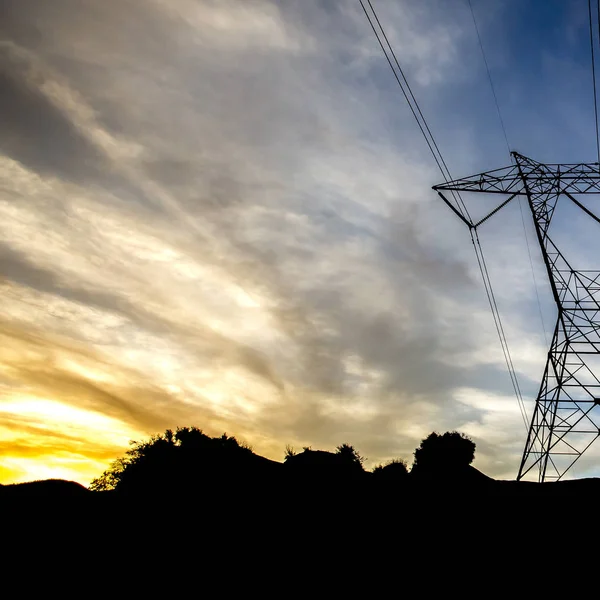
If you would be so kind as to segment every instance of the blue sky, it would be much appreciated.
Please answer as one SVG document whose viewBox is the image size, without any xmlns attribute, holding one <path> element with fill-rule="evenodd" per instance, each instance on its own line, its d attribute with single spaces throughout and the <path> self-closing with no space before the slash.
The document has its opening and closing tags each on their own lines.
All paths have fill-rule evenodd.
<svg viewBox="0 0 600 600">
<path fill-rule="evenodd" d="M 178 425 L 197 425 L 212 435 L 226 431 L 252 443 L 256 451 L 281 460 L 286 444 L 328 449 L 347 441 L 369 458 L 368 467 L 394 457 L 408 458 L 427 433 L 458 428 L 477 442 L 476 466 L 494 477 L 515 477 L 525 436 L 466 230 L 430 188 L 441 180 L 358 2 L 271 1 L 124 0 L 120 2 L 7 0 L 0 9 L 0 73 L 5 91 L 0 103 L 0 263 L 5 310 L 0 323 L 0 480 L 4 482 L 52 476 L 89 482 L 134 439 Z M 511 147 L 542 162 L 594 161 L 595 145 L 586 2 L 473 2 Z M 464 0 L 383 2 L 374 3 L 454 177 L 507 165 L 509 160 L 468 7 Z M 546 350 L 519 209 L 515 203 L 484 226 L 481 235 L 516 368 L 530 405 L 541 375 Z M 537 248 L 531 247 L 548 332 L 555 319 Z M 568 241 L 584 224 L 570 220 L 562 232 Z M 487 209 L 486 199 L 468 198 L 474 213 Z M 591 458 L 576 474 L 592 473 Z"/>
</svg>

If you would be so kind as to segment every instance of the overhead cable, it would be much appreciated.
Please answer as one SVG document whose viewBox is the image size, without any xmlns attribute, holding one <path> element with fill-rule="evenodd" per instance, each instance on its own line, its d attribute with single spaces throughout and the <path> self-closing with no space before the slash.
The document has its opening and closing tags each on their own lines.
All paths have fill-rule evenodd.
<svg viewBox="0 0 600 600">
<path fill-rule="evenodd" d="M 590 35 L 591 61 L 592 78 L 595 122 L 596 142 L 598 164 L 600 162 L 600 143 L 598 119 L 597 95 L 594 48 L 594 41 L 592 19 L 592 11 L 591 0 L 588 0 L 589 29 Z M 600 15 L 598 16 L 599 24 L 600 29 Z"/>
<path fill-rule="evenodd" d="M 505 126 L 491 74 L 474 11 L 471 0 L 467 0 L 478 40 L 480 49 L 487 73 L 490 86 L 507 149 L 512 160 L 512 155 Z M 519 197 L 519 207 L 530 265 L 542 329 L 546 345 L 548 344 L 546 328 L 543 316 L 537 282 L 535 275 L 529 241 L 520 199 Z M 599 17 L 599 28 L 600 26 L 600 15 Z M 598 2 L 600 6 L 600 0 Z"/>
<path fill-rule="evenodd" d="M 397 82 L 404 96 L 443 178 L 446 183 L 452 181 L 452 176 L 407 80 L 371 1 L 366 0 L 374 18 L 369 14 L 363 0 L 359 0 L 362 8 L 392 71 Z M 497 333 L 499 338 L 512 385 L 526 428 L 528 428 L 527 415 L 514 364 L 511 357 L 505 332 L 503 327 L 482 248 L 476 227 L 469 227 L 470 233 L 484 285 L 485 290 L 492 313 Z M 468 210 L 459 192 L 451 191 L 456 201 L 459 212 L 466 217 L 467 222 L 472 223 Z"/>
<path fill-rule="evenodd" d="M 491 89 L 504 137 L 509 156 L 510 156 L 512 160 L 512 156 L 504 122 L 501 113 L 498 100 L 492 79 L 491 74 L 481 38 L 474 11 L 472 5 L 471 0 L 467 0 L 470 10 L 474 25 L 483 59 L 486 69 Z"/>
<path fill-rule="evenodd" d="M 359 0 L 362 8 L 392 71 L 397 82 L 405 98 L 432 155 L 445 181 L 452 180 L 451 174 L 427 123 L 409 84 L 375 10 L 370 0 L 367 1 L 373 15 L 374 21 L 366 8 L 363 0 Z M 451 192 L 460 211 L 470 219 L 468 210 L 459 193 Z M 385 41 L 390 53 L 383 44 L 382 37 Z M 394 66 L 395 62 L 398 72 Z M 375 23 L 380 30 L 376 28 Z"/>
</svg>

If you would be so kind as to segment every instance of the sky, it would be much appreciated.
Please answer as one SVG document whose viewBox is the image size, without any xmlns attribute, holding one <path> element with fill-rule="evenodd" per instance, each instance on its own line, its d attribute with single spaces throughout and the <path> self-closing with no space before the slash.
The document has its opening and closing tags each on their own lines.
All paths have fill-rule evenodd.
<svg viewBox="0 0 600 600">
<path fill-rule="evenodd" d="M 0 483 L 59 477 L 87 484 L 127 449 L 128 443 L 172 427 L 197 425 L 210 435 L 233 434 L 267 457 L 282 461 L 286 445 L 330 450 L 347 441 L 368 458 L 367 468 L 397 456 L 411 462 L 414 449 L 430 431 L 460 430 L 477 442 L 475 466 L 494 478 L 515 478 L 527 434 L 512 390 L 467 230 L 430 188 L 442 180 L 357 0 L 333 2 L 314 0 L 0 0 Z M 596 157 L 586 0 L 472 0 L 511 148 L 542 162 L 594 161 Z M 504 166 L 510 162 L 468 5 L 464 0 L 372 0 L 454 178 Z M 539 385 L 555 314 L 527 207 L 513 203 L 484 225 L 480 233 L 510 348 L 529 412 Z M 578 216 L 556 225 L 568 243 L 588 229 Z M 465 197 L 474 217 L 493 207 L 486 198 Z M 577 476 L 596 474 L 592 452 L 578 463 Z"/>
</svg>

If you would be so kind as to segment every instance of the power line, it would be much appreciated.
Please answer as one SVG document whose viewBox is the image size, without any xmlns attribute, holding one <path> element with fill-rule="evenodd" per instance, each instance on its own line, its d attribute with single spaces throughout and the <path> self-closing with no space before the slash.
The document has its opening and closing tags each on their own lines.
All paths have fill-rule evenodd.
<svg viewBox="0 0 600 600">
<path fill-rule="evenodd" d="M 359 0 L 365 14 L 378 41 L 399 86 L 420 129 L 423 136 L 439 169 L 445 178 L 445 173 L 427 135 L 426 134 L 411 102 L 397 74 L 381 40 L 373 22 L 365 7 L 363 1 Z"/>
<path fill-rule="evenodd" d="M 431 139 L 433 145 L 439 156 L 441 162 L 449 179 L 452 179 L 447 165 L 436 142 L 416 99 L 402 69 L 400 64 L 385 32 L 379 20 L 379 18 L 370 0 L 367 0 L 387 45 L 391 53 L 395 63 L 399 71 L 417 111 L 418 112 Z M 459 194 L 460 201 L 465 211 L 466 215 L 470 218 L 470 216 L 467 209 Z"/>
<path fill-rule="evenodd" d="M 404 96 L 435 161 L 445 181 L 452 180 L 451 174 L 422 112 L 406 78 L 394 51 L 385 32 L 376 12 L 370 0 L 367 1 L 383 37 L 387 45 L 400 74 L 399 77 L 397 72 L 377 30 L 374 23 L 365 6 L 363 0 L 359 0 L 362 8 L 377 39 L 398 84 Z M 469 212 L 460 195 L 453 192 L 452 194 L 461 214 L 466 214 L 470 221 Z M 400 77 L 406 83 L 402 84 Z"/>
<path fill-rule="evenodd" d="M 591 64 L 593 84 L 593 93 L 594 107 L 595 121 L 596 141 L 598 162 L 600 163 L 600 142 L 598 120 L 597 98 L 596 83 L 594 47 L 591 0 L 588 0 L 589 30 L 590 34 Z M 600 28 L 600 14 L 598 18 Z"/>
<path fill-rule="evenodd" d="M 490 85 L 497 111 L 500 123 L 503 133 L 509 155 L 512 156 L 504 123 L 501 113 L 495 89 L 493 83 L 489 67 L 483 46 L 479 30 L 472 5 L 471 0 L 467 0 L 470 10 L 474 25 L 483 59 L 486 69 Z"/>
<path fill-rule="evenodd" d="M 496 328 L 512 385 L 526 430 L 529 426 L 527 413 L 513 362 L 511 356 L 496 300 L 493 291 L 482 247 L 477 232 L 473 236 L 473 230 L 471 230 L 471 237 L 476 253 L 479 268 L 484 282 L 484 286 L 493 317 Z"/>
<path fill-rule="evenodd" d="M 509 154 L 512 158 L 506 130 L 492 78 L 491 73 L 484 49 L 480 33 L 471 0 L 467 0 L 478 40 L 482 56 L 486 69 L 490 86 L 496 107 L 499 120 Z M 547 346 L 548 344 L 547 334 L 543 316 L 537 282 L 535 274 L 529 241 L 521 202 L 519 197 L 519 207 L 530 265 L 531 271 L 543 333 Z M 599 15 L 599 27 L 600 25 L 600 13 Z M 598 2 L 600 6 L 600 0 Z"/>
<path fill-rule="evenodd" d="M 597 0 L 597 26 L 598 42 L 600 45 L 600 0 Z M 600 143 L 598 143 L 598 129 L 597 108 L 597 104 L 595 96 L 594 101 L 596 113 L 596 125 L 597 140 L 598 160 L 600 164 Z M 594 90 L 596 93 L 596 84 L 594 79 Z"/>
<path fill-rule="evenodd" d="M 523 228 L 530 265 L 536 295 L 539 314 L 546 346 L 548 346 L 548 340 L 544 318 L 537 284 L 529 242 L 521 201 L 521 197 L 519 197 L 518 202 Z"/>
<path fill-rule="evenodd" d="M 473 242 L 480 251 L 482 259 L 479 265 L 494 320 L 513 387 L 524 422 L 526 429 L 528 426 L 527 413 L 518 381 L 516 371 L 508 345 L 506 336 L 493 290 L 479 237 L 476 228 Z M 471 0 L 467 0 L 472 18 L 480 49 L 498 116 L 509 156 L 512 156 L 505 126 L 491 74 Z M 539 304 L 539 296 L 537 292 L 537 287 L 534 276 L 534 283 Z M 527 235 L 525 230 L 528 251 L 531 260 Z M 546 333 L 542 319 L 542 327 Z M 489 284 L 489 294 L 487 289 Z"/>
<path fill-rule="evenodd" d="M 362 8 L 385 56 L 397 82 L 402 91 L 404 96 L 434 159 L 446 183 L 452 180 L 452 176 L 422 112 L 406 78 L 382 25 L 370 0 L 367 1 L 377 24 L 386 43 L 408 91 L 407 93 L 384 45 L 372 19 L 365 6 L 363 0 L 359 0 Z M 526 411 L 513 362 L 511 356 L 488 271 L 485 259 L 476 228 L 470 226 L 470 233 L 487 296 L 511 381 L 526 428 L 528 427 Z M 468 220 L 472 225 L 471 218 L 458 190 L 455 197 L 461 215 L 467 214 Z"/>
</svg>

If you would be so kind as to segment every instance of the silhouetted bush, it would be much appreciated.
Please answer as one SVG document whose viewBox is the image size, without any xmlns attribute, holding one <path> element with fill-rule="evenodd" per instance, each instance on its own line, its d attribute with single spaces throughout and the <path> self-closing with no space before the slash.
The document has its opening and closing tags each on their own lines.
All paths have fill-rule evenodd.
<svg viewBox="0 0 600 600">
<path fill-rule="evenodd" d="M 152 436 L 149 441 L 131 442 L 132 446 L 123 457 L 116 460 L 109 469 L 91 483 L 90 489 L 96 491 L 114 490 L 129 492 L 145 492 L 166 493 L 173 490 L 197 491 L 207 483 L 213 483 L 217 480 L 226 480 L 232 477 L 254 476 L 262 469 L 279 464 L 254 454 L 250 447 L 225 434 L 219 437 L 209 437 L 196 427 L 177 428 L 175 433 L 171 430 L 167 430 L 162 434 Z"/>
<path fill-rule="evenodd" d="M 441 435 L 434 432 L 424 439 L 414 453 L 414 461 L 412 473 L 420 475 L 425 474 L 438 475 L 445 472 L 453 472 L 468 467 L 474 459 L 476 444 L 464 434 L 452 430 Z"/>
<path fill-rule="evenodd" d="M 337 455 L 344 459 L 344 460 L 348 462 L 348 465 L 352 465 L 358 470 L 363 471 L 363 464 L 366 459 L 360 455 L 358 451 L 351 445 L 344 443 L 336 448 Z"/>
<path fill-rule="evenodd" d="M 399 459 L 394 459 L 383 465 L 379 465 L 373 469 L 373 474 L 376 478 L 378 480 L 389 482 L 398 482 L 405 481 L 408 476 L 408 470 L 406 461 Z"/>
<path fill-rule="evenodd" d="M 289 445 L 286 445 L 285 453 L 284 457 L 284 461 L 286 461 L 297 454 L 293 447 Z"/>
<path fill-rule="evenodd" d="M 362 464 L 365 460 L 350 444 L 342 444 L 337 449 L 335 453 L 331 452 L 311 449 L 307 447 L 300 453 L 296 453 L 290 450 L 286 451 L 285 464 L 285 472 L 303 480 L 318 480 L 324 484 L 333 480 L 338 481 L 358 476 L 364 472 Z"/>
<path fill-rule="evenodd" d="M 337 447 L 335 453 L 307 448 L 298 454 L 287 445 L 283 464 L 273 461 L 255 454 L 249 446 L 226 434 L 218 437 L 210 437 L 197 427 L 184 427 L 151 436 L 148 440 L 131 442 L 131 447 L 89 486 L 91 490 L 154 495 L 199 496 L 223 499 L 235 489 L 249 497 L 285 483 L 293 485 L 296 491 L 303 489 L 308 493 L 328 489 L 333 493 L 342 488 L 355 491 L 364 489 L 372 479 L 379 491 L 385 491 L 388 484 L 395 485 L 407 480 L 408 469 L 405 462 L 397 459 L 375 468 L 367 478 L 363 465 L 366 460 L 352 445 L 345 443 Z M 447 432 L 442 435 L 434 432 L 424 439 L 414 453 L 415 461 L 411 474 L 421 475 L 430 480 L 450 476 L 462 481 L 475 480 L 470 465 L 474 458 L 475 443 L 459 432 Z"/>
</svg>

